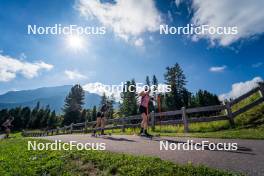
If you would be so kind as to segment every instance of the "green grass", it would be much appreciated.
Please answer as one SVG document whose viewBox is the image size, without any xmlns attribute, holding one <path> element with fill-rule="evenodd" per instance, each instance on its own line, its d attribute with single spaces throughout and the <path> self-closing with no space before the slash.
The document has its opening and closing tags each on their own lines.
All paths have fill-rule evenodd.
<svg viewBox="0 0 264 176">
<path fill-rule="evenodd" d="M 185 133 L 180 129 L 174 129 L 177 127 L 169 126 L 168 129 L 161 132 L 157 128 L 154 132 L 150 130 L 150 133 L 156 135 L 164 136 L 177 137 L 189 137 L 208 138 L 217 138 L 236 139 L 264 139 L 264 125 L 263 125 L 252 128 L 242 128 L 228 129 L 219 131 L 203 132 L 195 132 Z M 120 130 L 108 131 L 114 134 L 128 134 L 128 135 L 137 134 L 139 133 L 139 129 L 129 129 L 124 133 L 122 133 Z M 167 127 L 162 127 L 165 128 Z"/>
<path fill-rule="evenodd" d="M 261 97 L 260 93 L 258 92 L 255 93 L 251 95 L 245 99 L 241 101 L 236 104 L 235 103 L 232 107 L 232 112 L 236 111 L 250 103 L 251 103 Z"/>
<path fill-rule="evenodd" d="M 219 138 L 250 139 L 264 139 L 264 103 L 263 103 L 249 110 L 244 113 L 239 115 L 235 118 L 235 122 L 236 126 L 234 129 L 231 128 L 229 123 L 227 120 L 211 122 L 193 123 L 189 124 L 189 128 L 190 132 L 186 134 L 184 132 L 183 125 L 168 125 L 162 126 L 156 125 L 155 132 L 149 131 L 153 134 L 159 134 L 162 136 L 181 136 L 198 137 L 215 138 Z M 139 133 L 139 128 L 134 129 L 132 128 L 126 129 L 125 134 L 135 134 Z M 243 106 L 256 99 L 254 96 L 247 100 L 242 102 Z M 109 130 L 109 132 L 117 134 L 122 134 L 121 130 Z"/>
<path fill-rule="evenodd" d="M 135 156 L 123 154 L 119 154 L 107 152 L 97 151 L 37 151 L 27 150 L 27 140 L 35 140 L 38 142 L 46 142 L 48 141 L 26 138 L 22 138 L 17 135 L 10 139 L 0 140 L 0 175 L 5 176 L 14 175 L 18 176 L 50 175 L 68 175 L 66 176 L 75 175 L 136 175 L 134 176 L 143 175 L 156 175 L 195 176 L 225 176 L 240 175 L 234 173 L 213 169 L 203 166 L 194 166 L 191 164 L 179 165 L 153 157 Z"/>
<path fill-rule="evenodd" d="M 233 139 L 264 139 L 264 126 L 259 126 L 255 128 L 250 128 L 232 129 L 224 130 L 212 132 L 208 132 L 202 133 L 203 132 L 195 133 L 160 133 L 152 132 L 152 134 L 159 134 L 162 136 L 169 136 L 188 137 L 209 138 L 214 138 Z"/>
<path fill-rule="evenodd" d="M 229 129 L 230 127 L 230 125 L 228 121 L 226 120 L 224 120 L 222 121 L 209 122 L 193 123 L 189 124 L 189 129 L 191 133 L 200 132 L 211 132 Z M 184 132 L 184 128 L 183 125 L 167 125 L 161 126 L 157 124 L 155 127 L 155 132 L 158 133 L 182 133 Z M 125 132 L 125 134 L 135 134 L 139 133 L 139 128 L 127 128 Z M 119 129 L 114 129 L 116 130 L 108 130 L 106 131 L 115 134 L 121 134 L 123 130 Z"/>
</svg>

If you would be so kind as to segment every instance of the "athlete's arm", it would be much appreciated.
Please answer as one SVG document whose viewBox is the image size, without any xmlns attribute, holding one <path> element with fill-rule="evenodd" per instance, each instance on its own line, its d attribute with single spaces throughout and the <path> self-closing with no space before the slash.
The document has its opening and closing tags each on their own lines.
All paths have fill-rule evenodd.
<svg viewBox="0 0 264 176">
<path fill-rule="evenodd" d="M 139 93 L 139 97 L 140 95 L 141 97 L 145 95 L 145 92 L 143 91 Z"/>
<path fill-rule="evenodd" d="M 4 127 L 8 126 L 7 125 L 7 121 L 6 121 L 1 125 Z"/>
</svg>

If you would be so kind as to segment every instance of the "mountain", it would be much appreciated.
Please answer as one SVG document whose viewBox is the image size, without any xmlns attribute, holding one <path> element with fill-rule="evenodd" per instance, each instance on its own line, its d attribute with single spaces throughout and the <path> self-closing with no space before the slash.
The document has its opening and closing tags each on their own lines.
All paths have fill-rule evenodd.
<svg viewBox="0 0 264 176">
<path fill-rule="evenodd" d="M 31 90 L 11 91 L 8 92 L 2 95 L 0 95 L 0 109 L 8 108 L 12 108 L 20 106 L 24 107 L 25 106 L 32 108 L 36 106 L 37 102 L 39 102 L 42 107 L 49 105 L 52 110 L 54 110 L 59 113 L 62 112 L 61 108 L 62 108 L 64 104 L 64 100 L 66 96 L 69 92 L 72 86 L 70 85 L 64 85 L 66 86 L 49 87 L 45 87 Z M 85 92 L 85 103 L 84 107 L 86 108 L 90 108 L 94 106 L 94 105 L 98 106 L 100 102 L 101 97 L 98 95 L 93 93 Z"/>
</svg>

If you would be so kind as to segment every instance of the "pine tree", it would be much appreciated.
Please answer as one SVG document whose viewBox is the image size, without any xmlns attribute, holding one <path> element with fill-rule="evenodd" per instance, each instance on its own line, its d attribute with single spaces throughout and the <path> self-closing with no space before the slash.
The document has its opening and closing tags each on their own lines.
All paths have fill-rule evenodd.
<svg viewBox="0 0 264 176">
<path fill-rule="evenodd" d="M 155 75 L 153 75 L 152 80 L 152 85 L 155 85 L 157 89 L 158 84 L 158 80 Z"/>
<path fill-rule="evenodd" d="M 107 99 L 108 99 L 105 93 L 105 91 L 101 97 L 100 106 L 101 107 L 105 104 L 107 104 Z"/>
<path fill-rule="evenodd" d="M 109 118 L 112 119 L 113 118 L 114 110 L 115 98 L 113 93 L 109 99 Z"/>
<path fill-rule="evenodd" d="M 22 128 L 21 121 L 22 121 L 21 116 L 21 111 L 22 111 L 21 107 L 17 107 L 9 110 L 9 115 L 11 115 L 14 119 L 12 123 L 14 125 L 14 129 L 18 130 Z"/>
<path fill-rule="evenodd" d="M 92 115 L 92 121 L 96 121 L 97 111 L 97 110 L 96 106 L 93 106 Z"/>
<path fill-rule="evenodd" d="M 4 109 L 0 110 L 0 125 L 4 123 L 7 118 L 9 117 L 9 113 L 7 109 Z"/>
<path fill-rule="evenodd" d="M 125 92 L 125 88 L 121 94 L 121 98 L 122 102 L 120 105 L 120 110 L 123 116 L 128 116 L 137 114 L 137 97 L 136 87 L 136 83 L 134 79 L 130 80 L 132 81 L 128 81 L 127 80 L 126 85 L 128 88 L 130 85 L 130 90 L 126 91 Z"/>
<path fill-rule="evenodd" d="M 192 106 L 194 107 L 198 107 L 214 105 L 218 105 L 222 102 L 219 101 L 218 96 L 205 90 L 198 90 L 198 92 L 193 96 L 192 101 Z"/>
<path fill-rule="evenodd" d="M 88 119 L 86 117 L 87 113 L 87 110 L 85 109 L 83 109 L 81 113 L 81 120 L 79 121 L 84 122 Z"/>
<path fill-rule="evenodd" d="M 193 93 L 189 92 L 185 87 L 182 92 L 182 102 L 184 107 L 190 107 L 191 106 L 192 98 L 192 94 Z"/>
<path fill-rule="evenodd" d="M 128 115 L 135 115 L 137 114 L 138 106 L 137 104 L 138 94 L 136 91 L 136 83 L 135 79 L 132 79 L 131 81 L 131 85 L 135 86 L 134 87 L 130 93 L 129 91 L 130 103 L 130 114 Z"/>
<path fill-rule="evenodd" d="M 153 96 L 157 102 L 157 96 L 160 94 L 157 93 L 158 87 L 158 81 L 155 75 L 153 75 L 152 80 L 153 90 L 152 88 L 153 94 Z M 158 103 L 155 108 L 152 102 L 151 106 L 153 106 L 152 109 L 153 111 L 157 112 L 158 110 L 158 106 L 157 108 Z"/>
<path fill-rule="evenodd" d="M 52 112 L 48 119 L 47 120 L 47 125 L 48 129 L 50 129 L 54 128 L 58 125 L 57 122 L 58 124 L 58 119 L 57 119 L 55 111 L 52 111 Z"/>
<path fill-rule="evenodd" d="M 85 95 L 84 91 L 80 85 L 76 85 L 72 87 L 68 95 L 65 100 L 65 104 L 63 109 L 64 113 L 64 119 L 63 124 L 69 125 L 69 124 L 73 123 L 77 123 L 81 121 L 81 116 L 82 106 L 84 105 L 84 101 Z"/>
<path fill-rule="evenodd" d="M 90 122 L 93 120 L 92 113 L 91 109 L 87 109 L 86 118 L 87 121 Z"/>
<path fill-rule="evenodd" d="M 177 63 L 172 67 L 168 67 L 166 68 L 166 72 L 164 75 L 165 81 L 166 84 L 171 86 L 171 89 L 172 91 L 168 93 L 166 93 L 166 102 L 168 109 L 169 110 L 173 110 L 181 108 L 184 105 L 183 100 L 183 94 L 186 89 L 185 87 L 186 83 L 186 78 L 183 72 L 183 71 L 178 63 Z"/>
<path fill-rule="evenodd" d="M 24 107 L 21 112 L 22 126 L 23 130 L 24 128 L 28 128 L 30 118 L 31 114 L 31 109 L 28 107 Z"/>
<path fill-rule="evenodd" d="M 150 81 L 149 76 L 146 76 L 146 85 L 151 86 L 151 85 Z"/>
<path fill-rule="evenodd" d="M 39 118 L 42 118 L 40 119 L 41 127 L 43 127 L 43 128 L 47 126 L 47 122 L 50 116 L 50 110 L 51 112 L 49 105 L 47 105 L 45 110 L 44 111 L 43 116 Z"/>
<path fill-rule="evenodd" d="M 35 129 L 36 127 L 37 129 L 36 125 L 38 122 L 37 123 L 38 119 L 37 118 L 40 107 L 40 102 L 37 102 L 37 104 L 33 109 L 31 113 L 30 120 L 28 124 L 29 128 Z"/>
</svg>

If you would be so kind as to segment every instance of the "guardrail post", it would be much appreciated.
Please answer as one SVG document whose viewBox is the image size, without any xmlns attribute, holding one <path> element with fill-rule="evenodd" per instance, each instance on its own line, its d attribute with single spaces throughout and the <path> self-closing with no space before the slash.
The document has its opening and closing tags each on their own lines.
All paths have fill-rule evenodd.
<svg viewBox="0 0 264 176">
<path fill-rule="evenodd" d="M 152 131 L 155 131 L 155 117 L 154 112 L 153 110 L 150 114 L 151 122 L 151 127 Z"/>
<path fill-rule="evenodd" d="M 22 130 L 22 134 L 21 132 L 22 136 L 27 136 L 25 134 L 25 130 Z"/>
<path fill-rule="evenodd" d="M 232 112 L 231 105 L 229 101 L 226 101 L 225 104 L 227 116 L 229 120 L 229 122 L 232 128 L 236 127 L 235 126 L 234 117 Z"/>
<path fill-rule="evenodd" d="M 260 83 L 260 92 L 262 97 L 264 97 L 264 83 Z"/>
<path fill-rule="evenodd" d="M 70 128 L 70 134 L 72 134 L 73 128 L 73 123 L 71 123 Z"/>
<path fill-rule="evenodd" d="M 122 118 L 122 131 L 124 134 L 125 130 L 125 118 Z"/>
<path fill-rule="evenodd" d="M 182 107 L 182 118 L 184 126 L 184 133 L 188 133 L 189 131 L 188 122 L 187 118 L 186 109 L 185 107 Z"/>
<path fill-rule="evenodd" d="M 87 133 L 87 121 L 85 121 L 84 124 L 84 128 L 83 132 L 86 133 Z"/>
</svg>

